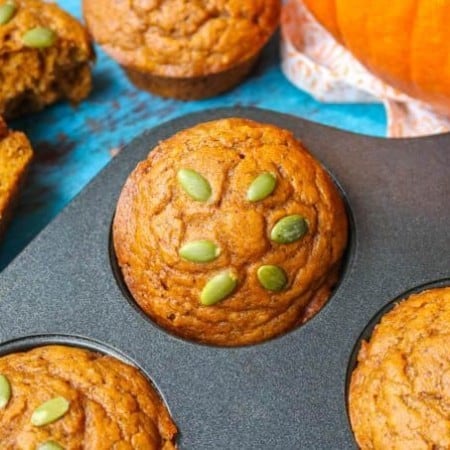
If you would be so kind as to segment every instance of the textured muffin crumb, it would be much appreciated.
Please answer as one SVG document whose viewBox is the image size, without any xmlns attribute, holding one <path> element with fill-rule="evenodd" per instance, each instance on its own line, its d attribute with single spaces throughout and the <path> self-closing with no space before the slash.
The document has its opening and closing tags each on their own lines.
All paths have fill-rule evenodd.
<svg viewBox="0 0 450 450">
<path fill-rule="evenodd" d="M 136 71 L 166 77 L 199 77 L 224 71 L 249 60 L 258 53 L 273 33 L 278 23 L 281 6 L 280 0 L 214 0 L 205 2 L 177 0 L 155 1 L 143 1 L 83 0 L 84 13 L 90 32 L 98 43 L 123 66 Z"/>
<path fill-rule="evenodd" d="M 383 317 L 368 342 L 363 342 L 358 355 L 358 364 L 352 375 L 349 393 L 349 409 L 352 425 L 357 442 L 362 450 L 383 450 L 387 449 L 408 450 L 450 449 L 450 360 L 449 356 L 450 340 L 450 288 L 439 288 L 415 294 L 403 301 Z"/>
<path fill-rule="evenodd" d="M 91 65 L 94 55 L 88 34 L 81 24 L 53 3 L 37 0 L 15 0 L 17 9 L 11 20 L 0 26 L 0 114 L 6 117 L 12 117 L 39 110 L 61 99 L 67 99 L 76 104 L 86 97 L 91 89 Z M 37 28 L 48 30 L 56 36 L 54 42 L 46 48 L 36 48 L 26 44 L 26 33 Z"/>
<path fill-rule="evenodd" d="M 0 236 L 3 233 L 10 218 L 14 204 L 24 180 L 33 155 L 31 146 L 26 136 L 22 133 L 10 131 L 0 116 Z"/>
<path fill-rule="evenodd" d="M 50 440 L 56 442 L 67 450 L 97 450 L 122 449 L 171 450 L 175 449 L 173 441 L 177 431 L 163 402 L 150 384 L 138 370 L 114 358 L 82 349 L 59 346 L 46 346 L 22 353 L 11 354 L 0 358 L 0 374 L 6 377 L 11 386 L 12 396 L 0 415 L 0 436 L 1 448 L 5 450 L 36 449 L 41 444 Z M 45 426 L 34 426 L 29 419 L 37 408 L 54 397 L 61 397 L 69 402 L 68 412 L 58 420 Z"/>
<path fill-rule="evenodd" d="M 179 133 L 162 143 L 151 152 L 147 160 L 140 163 L 128 179 L 119 200 L 113 226 L 113 237 L 116 254 L 127 285 L 138 304 L 159 324 L 182 337 L 208 343 L 226 346 L 249 344 L 266 340 L 287 331 L 308 319 L 320 309 L 329 297 L 338 279 L 341 262 L 346 247 L 348 228 L 345 207 L 337 189 L 326 172 L 289 131 L 243 119 L 226 119 L 199 125 Z M 308 232 L 302 238 L 285 245 L 274 242 L 270 236 L 275 224 L 288 215 L 300 215 L 306 219 Z M 177 175 L 181 169 L 193 169 L 211 184 L 211 197 L 205 202 L 194 201 L 181 189 Z M 180 258 L 180 248 L 188 243 L 206 239 L 214 243 L 222 250 L 217 258 L 203 265 Z M 246 196 L 249 186 L 262 171 L 271 173 L 278 179 L 275 191 L 261 201 L 249 202 Z M 258 270 L 265 265 L 279 266 L 278 277 L 284 272 L 287 281 L 282 290 L 275 292 L 265 289 L 258 278 Z M 232 294 L 222 300 L 220 292 L 232 289 Z M 218 292 L 213 293 L 209 282 L 219 283 Z M 229 270 L 229 277 L 215 277 Z M 202 303 L 215 303 L 207 308 Z"/>
</svg>

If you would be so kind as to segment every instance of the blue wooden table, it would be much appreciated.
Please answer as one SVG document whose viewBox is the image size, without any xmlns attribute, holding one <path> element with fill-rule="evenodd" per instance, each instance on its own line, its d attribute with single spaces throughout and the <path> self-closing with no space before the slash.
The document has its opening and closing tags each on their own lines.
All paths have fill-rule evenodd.
<svg viewBox="0 0 450 450">
<path fill-rule="evenodd" d="M 34 164 L 14 218 L 4 239 L 0 244 L 0 270 L 6 266 L 41 229 L 67 205 L 70 201 L 111 159 L 118 149 L 143 131 L 175 117 L 204 109 L 236 105 L 261 107 L 288 113 L 333 126 L 368 134 L 381 136 L 385 134 L 386 119 L 382 105 L 339 105 L 321 104 L 291 85 L 280 71 L 277 36 L 266 49 L 258 66 L 250 78 L 243 84 L 231 92 L 213 99 L 186 103 L 172 100 L 164 100 L 137 90 L 128 81 L 117 64 L 98 49 L 98 58 L 94 70 L 94 89 L 89 99 L 76 108 L 64 103 L 53 106 L 42 112 L 10 123 L 11 127 L 26 132 L 33 144 L 36 154 Z M 81 17 L 81 0 L 59 0 L 60 5 L 77 17 Z"/>
</svg>

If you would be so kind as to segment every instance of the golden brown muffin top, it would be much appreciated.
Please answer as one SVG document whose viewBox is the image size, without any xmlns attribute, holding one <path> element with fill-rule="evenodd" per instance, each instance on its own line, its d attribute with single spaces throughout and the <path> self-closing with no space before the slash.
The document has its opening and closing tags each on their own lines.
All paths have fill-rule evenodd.
<svg viewBox="0 0 450 450">
<path fill-rule="evenodd" d="M 331 288 L 329 278 L 334 277 L 347 243 L 347 222 L 344 204 L 328 174 L 289 131 L 249 120 L 234 118 L 205 123 L 179 133 L 157 146 L 145 161 L 141 162 L 128 179 L 120 197 L 114 222 L 113 235 L 117 257 L 129 289 L 142 308 L 161 325 L 184 337 L 204 342 L 227 346 L 246 344 L 266 340 L 302 322 L 307 314 L 307 307 L 318 295 L 327 297 Z M 205 286 L 213 277 L 230 269 L 237 279 L 237 288 L 231 296 L 212 306 L 204 306 L 199 299 Z M 301 215 L 307 220 L 308 232 L 300 239 L 290 244 L 278 244 L 270 239 L 271 231 L 277 222 L 289 215 Z M 179 169 L 191 169 L 202 175 L 211 185 L 212 195 L 207 202 L 195 201 L 186 194 L 177 179 Z M 210 240 L 220 248 L 220 255 L 211 262 L 197 263 L 184 260 L 179 253 L 183 245 L 198 240 Z M 272 292 L 263 288 L 256 275 L 261 265 L 277 265 L 285 271 L 288 285 L 279 292 Z M 274 192 L 262 201 L 248 202 L 246 195 L 249 187 L 263 171 L 275 175 L 277 182 Z"/>
<path fill-rule="evenodd" d="M 91 33 L 95 39 L 107 52 L 124 66 L 156 75 L 171 77 L 189 77 L 207 75 L 223 71 L 247 60 L 259 52 L 273 33 L 277 26 L 280 12 L 280 0 L 101 0 L 83 0 L 85 18 Z"/>
<path fill-rule="evenodd" d="M 450 449 L 450 288 L 440 288 L 426 291 L 413 295 L 398 305 L 384 316 L 368 342 L 363 342 L 358 357 L 358 364 L 352 376 L 349 394 L 349 410 L 354 433 L 361 449 L 384 450 L 388 449 L 409 450 Z"/>
<path fill-rule="evenodd" d="M 43 105 L 51 103 L 61 97 L 66 97 L 73 101 L 78 101 L 85 97 L 90 89 L 90 81 L 89 68 L 86 68 L 88 80 L 82 81 L 78 75 L 83 66 L 90 63 L 95 57 L 89 36 L 85 28 L 74 18 L 64 11 L 54 3 L 38 0 L 0 0 L 0 7 L 10 3 L 15 5 L 15 12 L 8 22 L 0 26 L 0 113 L 11 117 L 21 111 L 20 103 L 37 96 Z M 27 33 L 37 28 L 43 28 L 51 30 L 55 35 L 54 43 L 46 48 L 36 48 L 26 44 L 25 37 Z M 31 105 L 29 109 L 41 109 Z"/>
<path fill-rule="evenodd" d="M 92 450 L 129 449 L 170 450 L 175 448 L 172 442 L 177 431 L 164 404 L 151 385 L 137 369 L 114 358 L 82 349 L 63 346 L 44 346 L 27 352 L 8 355 L 0 358 L 0 375 L 6 376 L 11 388 L 12 395 L 7 404 L 0 412 L 0 441 L 2 450 L 37 449 L 39 445 L 50 440 L 58 443 L 67 450 Z M 68 412 L 54 422 L 46 425 L 32 425 L 33 414 L 38 407 L 57 396 L 69 402 Z"/>
</svg>

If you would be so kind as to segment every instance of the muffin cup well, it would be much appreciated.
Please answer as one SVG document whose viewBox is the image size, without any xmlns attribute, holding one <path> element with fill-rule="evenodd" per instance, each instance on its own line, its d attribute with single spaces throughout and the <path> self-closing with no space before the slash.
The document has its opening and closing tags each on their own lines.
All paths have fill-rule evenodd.
<svg viewBox="0 0 450 450">
<path fill-rule="evenodd" d="M 423 284 L 406 291 L 396 297 L 380 309 L 365 326 L 357 340 L 352 351 L 352 353 L 348 363 L 347 377 L 347 390 L 350 383 L 352 373 L 357 364 L 357 357 L 361 347 L 361 343 L 370 339 L 375 328 L 386 314 L 402 301 L 407 299 L 412 295 L 427 290 L 437 288 L 450 286 L 450 278 L 445 278 L 447 279 L 438 280 Z"/>
<path fill-rule="evenodd" d="M 396 297 L 380 309 L 367 324 L 358 338 L 352 350 L 347 369 L 345 385 L 345 396 L 347 417 L 350 429 L 352 429 L 350 417 L 349 402 L 350 387 L 353 374 L 358 364 L 358 355 L 361 349 L 363 342 L 369 342 L 376 328 L 380 323 L 384 316 L 394 309 L 398 305 L 412 296 L 421 292 L 450 286 L 450 278 L 439 280 L 420 285 L 404 292 Z M 355 440 L 355 445 L 357 445 Z"/>
<path fill-rule="evenodd" d="M 343 259 L 348 245 L 349 224 L 347 210 L 342 194 L 325 169 L 290 132 L 281 128 L 236 118 L 204 123 L 176 134 L 156 148 L 131 172 L 117 204 L 113 227 L 114 252 L 129 291 L 140 308 L 161 327 L 184 339 L 220 347 L 237 347 L 257 344 L 284 334 L 308 321 L 321 309 L 333 294 L 341 276 Z M 169 242 L 170 250 L 162 254 L 158 252 L 167 242 L 160 236 L 173 233 L 173 217 L 167 219 L 161 232 L 150 223 L 152 214 L 159 218 L 159 212 L 144 211 L 153 208 L 150 198 L 157 195 L 161 187 L 173 193 L 172 183 L 177 183 L 171 168 L 169 179 L 150 172 L 146 166 L 158 162 L 183 167 L 185 156 L 193 153 L 194 144 L 184 145 L 201 132 L 200 142 L 211 143 L 217 156 L 202 152 L 200 145 L 196 158 L 206 160 L 205 174 L 216 158 L 222 158 L 225 164 L 251 164 L 258 171 L 265 167 L 277 167 L 279 187 L 268 203 L 256 205 L 242 199 L 242 193 L 254 178 L 235 176 L 230 178 L 228 191 L 214 191 L 220 199 L 226 198 L 227 192 L 236 194 L 225 206 L 210 204 L 201 220 L 212 229 L 214 223 L 217 236 L 200 226 L 194 230 L 195 236 L 213 236 L 224 250 L 217 265 L 201 265 L 180 262 L 179 249 L 189 238 L 179 237 Z M 218 272 L 227 268 L 237 275 L 230 301 L 213 308 L 204 308 L 213 304 L 204 303 L 203 294 Z M 277 241 L 271 234 L 286 215 L 284 205 L 289 202 L 290 211 L 304 213 L 311 228 L 309 234 L 307 224 L 300 236 L 288 241 Z M 286 289 L 273 293 L 261 286 L 261 281 L 257 279 L 256 270 L 265 261 L 274 261 L 286 270 Z M 252 254 L 245 245 L 235 241 L 222 220 L 233 222 L 233 231 L 239 229 L 247 214 L 258 219 L 244 225 L 255 234 L 257 252 Z M 134 201 L 144 192 L 138 187 L 144 185 L 149 189 L 147 199 L 140 201 L 139 213 L 144 217 L 145 238 L 139 239 L 141 235 L 136 226 L 138 219 L 129 211 L 136 211 Z M 186 211 L 185 196 L 173 194 L 165 207 Z M 188 209 L 189 213 L 184 219 L 185 227 L 189 228 L 190 218 L 198 213 Z M 264 133 L 264 139 L 251 133 L 249 129 Z M 244 211 L 244 215 L 236 214 L 236 203 Z M 304 198 L 314 198 L 314 208 Z M 136 179 L 143 176 L 148 177 L 136 185 Z M 305 169 L 314 167 L 314 177 Z M 160 180 L 154 188 L 150 187 L 154 180 Z M 227 135 L 230 131 L 234 133 L 232 139 Z M 216 135 L 224 138 L 215 142 Z M 144 249 L 145 257 L 138 249 Z M 166 259 L 167 254 L 176 255 Z M 293 163 L 282 163 L 285 159 Z M 305 241 L 300 240 L 307 233 Z"/>
<path fill-rule="evenodd" d="M 15 353 L 25 352 L 36 348 L 51 345 L 56 345 L 79 348 L 101 354 L 106 356 L 110 356 L 122 362 L 139 370 L 149 382 L 164 402 L 167 408 L 167 403 L 160 390 L 151 377 L 138 363 L 121 351 L 105 343 L 86 337 L 58 334 L 43 334 L 39 335 L 30 335 L 21 337 L 4 342 L 0 344 L 0 357 Z"/>
<path fill-rule="evenodd" d="M 178 334 L 158 323 L 151 315 L 147 314 L 134 298 L 126 283 L 121 269 L 119 265 L 114 247 L 113 236 L 113 227 L 115 211 L 111 221 L 109 235 L 108 251 L 112 274 L 123 297 L 142 318 L 148 323 L 174 338 L 180 341 L 189 342 L 195 345 L 227 349 L 260 346 L 266 345 L 273 341 L 280 339 L 284 336 L 295 332 L 312 322 L 331 304 L 342 283 L 344 283 L 352 266 L 355 254 L 356 238 L 356 229 L 354 215 L 347 194 L 342 185 L 328 167 L 324 167 L 338 191 L 343 201 L 348 223 L 348 232 L 347 245 L 343 255 L 339 263 L 330 274 L 329 278 L 334 280 L 332 286 L 331 293 L 325 297 L 319 295 L 316 301 L 311 302 L 305 310 L 304 314 L 298 322 L 291 328 L 273 337 L 255 343 L 226 346 L 195 340 Z"/>
<path fill-rule="evenodd" d="M 176 442 L 179 435 L 166 400 L 148 373 L 138 364 L 119 350 L 92 339 L 78 336 L 57 334 L 44 335 L 31 335 L 17 338 L 0 344 L 0 358 L 17 355 L 27 358 L 27 353 L 34 350 L 43 349 L 38 359 L 53 369 L 46 374 L 50 377 L 59 377 L 71 388 L 80 392 L 91 392 L 91 385 L 88 389 L 74 376 L 74 385 L 71 381 L 71 371 L 65 371 L 69 378 L 65 378 L 58 373 L 58 366 L 53 358 L 47 359 L 41 355 L 57 355 L 58 361 L 62 364 L 73 364 L 72 368 L 78 366 L 78 376 L 86 376 L 88 380 L 95 383 L 92 387 L 99 384 L 98 388 L 111 390 L 111 396 L 131 395 L 135 399 L 136 405 L 131 400 L 121 406 L 129 409 L 130 415 L 136 414 L 140 407 L 137 400 L 141 396 L 145 397 L 155 410 L 158 418 L 155 422 L 160 433 L 160 428 L 168 427 L 172 434 L 171 438 L 161 432 L 160 437 L 165 443 L 164 448 L 171 449 L 177 448 Z M 139 380 L 138 384 L 133 384 L 129 391 L 124 392 L 120 388 L 119 376 L 110 364 L 115 364 L 115 369 L 119 368 L 130 376 L 134 377 Z M 104 381 L 104 377 L 93 376 L 90 369 L 96 374 L 96 369 L 111 376 L 112 384 Z M 50 379 L 48 387 L 46 383 L 36 387 L 45 391 L 51 392 L 54 385 Z M 102 434 L 96 434 L 101 430 L 93 419 L 90 424 L 96 429 L 95 438 L 102 438 Z M 88 351 L 90 354 L 69 352 L 70 348 Z M 61 438 L 70 440 L 72 436 L 66 430 Z M 129 379 L 122 375 L 122 384 L 129 385 Z M 12 390 L 12 400 L 14 396 L 14 378 L 10 379 Z M 83 362 L 88 365 L 86 370 L 79 366 L 79 362 Z M 119 412 L 117 418 L 121 421 L 125 416 Z M 148 414 L 148 409 L 141 409 L 141 414 Z M 62 359 L 60 355 L 62 351 L 68 351 Z M 82 359 L 77 363 L 74 359 L 79 356 Z M 75 405 L 73 414 L 79 414 Z M 39 373 L 34 366 L 32 372 Z M 82 404 L 88 403 L 88 400 L 82 400 Z M 25 371 L 26 366 L 19 366 Z M 94 436 L 90 435 L 89 441 L 91 441 Z M 113 358 L 107 360 L 102 357 L 108 357 Z M 44 378 L 46 370 L 43 365 Z M 117 361 L 123 364 L 117 366 Z M 23 426 L 20 421 L 17 426 Z M 109 416 L 107 420 L 114 420 Z M 55 392 L 61 395 L 56 388 Z M 91 363 L 91 359 L 96 361 Z M 91 403 L 96 401 L 91 399 Z M 19 380 L 15 381 L 20 384 Z"/>
<path fill-rule="evenodd" d="M 165 77 L 149 74 L 130 68 L 122 67 L 130 80 L 140 89 L 146 90 L 161 97 L 170 98 L 187 101 L 192 100 L 198 100 L 212 97 L 232 89 L 246 78 L 259 58 L 260 52 L 259 53 L 235 67 L 218 73 L 203 76 L 188 78 Z"/>
</svg>

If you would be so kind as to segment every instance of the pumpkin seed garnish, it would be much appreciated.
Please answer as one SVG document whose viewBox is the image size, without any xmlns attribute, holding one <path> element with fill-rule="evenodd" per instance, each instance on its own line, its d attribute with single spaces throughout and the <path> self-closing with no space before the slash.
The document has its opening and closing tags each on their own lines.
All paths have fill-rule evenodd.
<svg viewBox="0 0 450 450">
<path fill-rule="evenodd" d="M 56 40 L 56 33 L 52 30 L 48 28 L 41 27 L 37 27 L 27 31 L 22 38 L 23 43 L 28 47 L 42 49 L 47 48 L 53 45 Z"/>
<path fill-rule="evenodd" d="M 247 194 L 247 199 L 251 202 L 255 202 L 263 200 L 272 194 L 276 186 L 277 181 L 276 176 L 272 173 L 268 172 L 264 172 L 257 176 L 251 184 L 248 189 Z"/>
<path fill-rule="evenodd" d="M 54 441 L 48 441 L 41 444 L 37 447 L 37 450 L 64 450 L 64 447 L 63 447 L 58 443 Z"/>
<path fill-rule="evenodd" d="M 257 275 L 260 284 L 267 290 L 277 292 L 283 290 L 287 283 L 287 278 L 286 274 L 283 269 L 275 265 L 265 265 L 258 268 Z"/>
<path fill-rule="evenodd" d="M 177 177 L 180 184 L 187 194 L 196 201 L 205 202 L 211 197 L 212 191 L 210 184 L 202 175 L 195 171 L 190 169 L 182 169 L 178 171 Z"/>
<path fill-rule="evenodd" d="M 308 231 L 308 226 L 305 218 L 299 215 L 291 215 L 285 217 L 277 222 L 273 228 L 271 234 L 271 240 L 280 244 L 288 244 L 296 241 L 303 237 Z"/>
<path fill-rule="evenodd" d="M 10 0 L 0 6 L 0 25 L 4 25 L 8 23 L 12 20 L 15 15 L 17 10 L 17 6 L 15 2 Z"/>
<path fill-rule="evenodd" d="M 215 276 L 206 284 L 201 293 L 200 300 L 203 305 L 207 306 L 211 306 L 223 300 L 232 294 L 235 289 L 237 285 L 237 277 L 234 272 L 230 270 L 225 270 L 227 271 L 222 272 Z"/>
<path fill-rule="evenodd" d="M 2 409 L 6 407 L 11 397 L 11 387 L 9 381 L 6 376 L 2 375 L 0 375 L 0 409 Z"/>
<path fill-rule="evenodd" d="M 180 256 L 184 259 L 191 262 L 204 263 L 212 261 L 216 259 L 220 255 L 221 251 L 219 247 L 213 242 L 208 240 L 199 240 L 190 242 L 184 245 L 179 251 Z"/>
<path fill-rule="evenodd" d="M 31 421 L 33 425 L 38 426 L 43 426 L 54 422 L 64 416 L 67 412 L 69 408 L 70 404 L 65 398 L 61 397 L 56 397 L 39 406 L 33 413 L 31 417 Z"/>
</svg>

